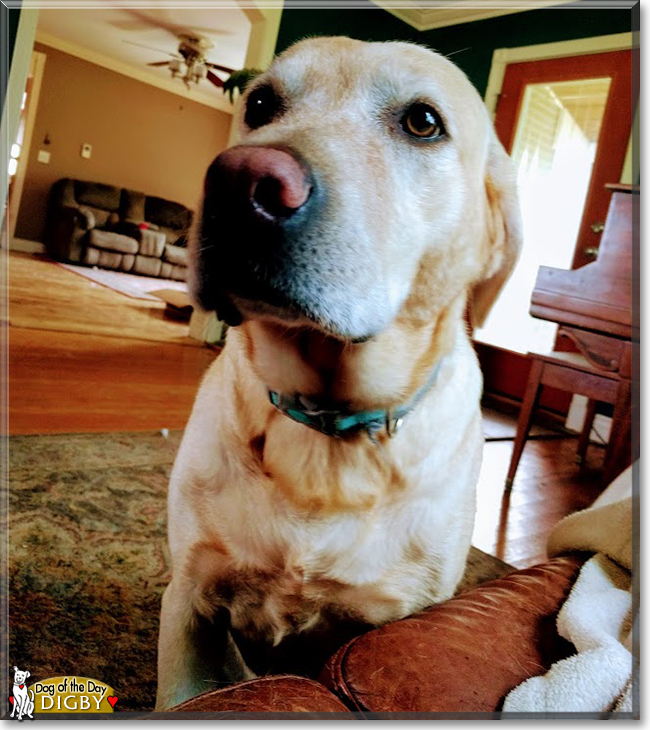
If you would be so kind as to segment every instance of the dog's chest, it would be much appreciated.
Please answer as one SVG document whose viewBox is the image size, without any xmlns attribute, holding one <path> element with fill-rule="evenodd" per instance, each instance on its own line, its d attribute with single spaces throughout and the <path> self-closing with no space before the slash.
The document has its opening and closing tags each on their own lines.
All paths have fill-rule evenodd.
<svg viewBox="0 0 650 730">
<path fill-rule="evenodd" d="M 439 449 L 412 464 L 395 455 L 396 468 L 383 475 L 376 463 L 392 465 L 386 454 L 367 465 L 368 454 L 350 455 L 333 465 L 324 458 L 316 463 L 317 449 L 293 448 L 271 432 L 267 437 L 263 463 L 269 474 L 248 463 L 246 468 L 223 459 L 230 470 L 215 480 L 219 489 L 202 490 L 207 497 L 196 514 L 206 545 L 214 544 L 214 566 L 197 571 L 197 581 L 209 595 L 212 605 L 228 607 L 233 626 L 247 636 L 276 644 L 289 634 L 305 631 L 332 617 L 378 625 L 404 616 L 450 596 L 457 582 L 469 541 L 467 513 L 458 505 L 472 502 L 466 494 L 471 460 L 465 456 L 454 468 L 453 479 L 440 461 L 449 462 L 449 455 Z M 343 495 L 332 512 L 321 510 L 323 504 L 313 499 L 296 500 L 295 495 L 321 494 L 313 485 L 321 472 L 329 490 Z M 399 468 L 400 490 L 381 489 L 382 475 L 387 483 Z M 369 506 L 354 505 L 354 495 L 372 495 Z M 278 467 L 279 453 L 286 453 L 290 472 Z M 289 489 L 280 475 L 292 477 L 297 489 Z M 333 500 L 322 500 L 329 507 Z"/>
<path fill-rule="evenodd" d="M 397 537 L 409 533 L 405 530 L 391 536 L 382 523 L 371 529 L 359 522 L 337 532 L 323 525 L 322 531 L 274 545 L 269 534 L 261 542 L 265 548 L 256 554 L 251 548 L 254 539 L 245 530 L 228 536 L 229 555 L 218 560 L 220 566 L 206 587 L 212 603 L 229 608 L 232 626 L 248 637 L 277 645 L 286 635 L 303 632 L 336 621 L 378 624 L 403 616 L 436 600 L 440 585 L 440 575 L 435 557 L 415 548 L 412 542 Z M 288 529 L 283 532 L 285 540 L 290 533 Z M 275 556 L 270 566 L 269 555 Z"/>
</svg>

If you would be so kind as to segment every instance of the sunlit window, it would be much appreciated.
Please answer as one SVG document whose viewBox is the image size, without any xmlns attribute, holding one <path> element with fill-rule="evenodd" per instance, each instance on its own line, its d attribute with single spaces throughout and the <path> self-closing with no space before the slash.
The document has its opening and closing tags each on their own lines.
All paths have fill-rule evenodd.
<svg viewBox="0 0 650 730">
<path fill-rule="evenodd" d="M 524 243 L 520 261 L 490 314 L 484 327 L 476 331 L 475 336 L 479 341 L 522 353 L 532 350 L 549 351 L 553 349 L 557 324 L 532 318 L 528 312 L 538 269 L 542 265 L 565 269 L 571 268 L 579 228 L 596 152 L 597 143 L 610 85 L 612 79 L 602 78 L 555 83 L 530 84 L 526 88 L 517 127 L 512 157 L 516 165 L 524 234 Z"/>
</svg>

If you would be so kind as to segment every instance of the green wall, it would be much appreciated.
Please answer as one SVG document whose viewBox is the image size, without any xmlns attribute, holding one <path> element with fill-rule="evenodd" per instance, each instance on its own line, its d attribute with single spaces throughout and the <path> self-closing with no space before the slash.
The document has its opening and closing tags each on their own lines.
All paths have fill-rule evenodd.
<svg viewBox="0 0 650 730">
<path fill-rule="evenodd" d="M 4 102 L 8 80 L 12 56 L 16 38 L 20 13 L 20 8 L 14 8 L 10 9 L 0 2 L 0 34 L 3 40 L 3 46 L 0 50 L 0 111 L 4 105 Z M 7 43 L 5 48 L 5 39 Z"/>
<path fill-rule="evenodd" d="M 287 9 L 283 12 L 276 49 L 278 53 L 296 41 L 307 36 L 344 35 L 369 41 L 407 40 L 420 43 L 451 57 L 455 63 L 465 71 L 480 93 L 484 95 L 492 62 L 492 55 L 495 48 L 516 47 L 632 31 L 632 11 L 628 9 L 579 9 L 572 7 L 526 11 L 484 20 L 422 32 L 416 30 L 387 12 L 369 3 L 367 9 L 344 10 L 314 9 L 305 10 Z"/>
</svg>

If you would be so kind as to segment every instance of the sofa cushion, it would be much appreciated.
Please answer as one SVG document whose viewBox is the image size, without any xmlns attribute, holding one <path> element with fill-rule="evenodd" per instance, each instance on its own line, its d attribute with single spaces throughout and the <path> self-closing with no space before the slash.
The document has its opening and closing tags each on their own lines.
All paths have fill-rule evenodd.
<svg viewBox="0 0 650 730">
<path fill-rule="evenodd" d="M 159 275 L 161 278 L 178 280 L 181 281 L 186 281 L 187 277 L 187 267 L 179 265 L 175 265 L 163 260 L 161 263 L 161 267 Z"/>
<path fill-rule="evenodd" d="M 132 238 L 115 232 L 98 229 L 94 229 L 90 231 L 89 238 L 89 245 L 102 249 L 124 253 L 133 254 L 139 253 L 138 242 Z"/>
<path fill-rule="evenodd" d="M 116 211 L 120 208 L 121 188 L 110 185 L 99 183 L 76 180 L 74 182 L 75 200 L 79 204 L 110 211 Z"/>
<path fill-rule="evenodd" d="M 158 258 L 162 258 L 166 239 L 164 234 L 158 231 L 147 229 L 140 229 L 138 235 L 140 240 L 139 249 L 139 253 L 146 256 L 150 256 Z"/>
<path fill-rule="evenodd" d="M 187 281 L 187 267 L 179 265 L 172 265 L 170 273 L 168 278 L 181 281 Z"/>
<path fill-rule="evenodd" d="M 103 252 L 99 249 L 87 245 L 83 253 L 82 262 L 88 265 L 97 265 L 99 262 L 100 254 Z"/>
<path fill-rule="evenodd" d="M 144 210 L 145 215 L 144 220 L 149 221 L 163 228 L 173 229 L 178 232 L 182 231 L 189 226 L 191 218 L 191 211 L 184 206 L 178 203 L 153 196 L 147 196 L 145 201 Z"/>
<path fill-rule="evenodd" d="M 170 263 L 185 266 L 187 266 L 188 254 L 187 249 L 172 245 L 165 244 L 163 258 Z"/>
<path fill-rule="evenodd" d="M 138 254 L 135 256 L 135 260 L 133 266 L 133 271 L 146 276 L 158 277 L 160 273 L 162 262 L 159 258 L 155 258 Z"/>
<path fill-rule="evenodd" d="M 330 692 L 315 681 L 296 676 L 271 676 L 252 680 L 233 686 L 207 692 L 197 696 L 173 708 L 173 712 L 192 712 L 215 713 L 215 718 L 205 715 L 202 719 L 225 719 L 221 713 L 246 713 L 246 719 L 253 719 L 252 713 L 286 712 L 315 713 L 344 713 L 339 719 L 355 719 L 347 707 Z M 337 719 L 325 717 L 321 719 Z M 309 719 L 308 715 L 303 719 Z"/>
<path fill-rule="evenodd" d="M 123 271 L 128 272 L 132 270 L 135 260 L 135 255 L 131 254 L 123 254 L 121 263 L 119 268 Z"/>
<path fill-rule="evenodd" d="M 413 616 L 380 627 L 350 641 L 332 657 L 321 675 L 321 681 L 352 707 L 373 712 L 497 712 L 505 695 L 524 680 L 543 673 L 556 661 L 573 653 L 574 648 L 557 634 L 555 619 L 574 582 L 580 567 L 588 555 L 562 557 L 485 584 Z"/>
<path fill-rule="evenodd" d="M 121 268 L 123 259 L 123 254 L 117 252 L 100 249 L 91 246 L 87 246 L 84 252 L 83 263 L 90 265 L 113 269 L 117 269 Z"/>
</svg>

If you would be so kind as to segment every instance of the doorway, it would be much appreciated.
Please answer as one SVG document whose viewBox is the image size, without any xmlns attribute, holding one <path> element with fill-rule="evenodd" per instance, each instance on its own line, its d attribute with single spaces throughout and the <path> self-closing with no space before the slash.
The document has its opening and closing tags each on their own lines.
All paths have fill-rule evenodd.
<svg viewBox="0 0 650 730">
<path fill-rule="evenodd" d="M 563 269 L 578 268 L 595 258 L 609 203 L 606 183 L 618 182 L 624 165 L 632 124 L 632 56 L 631 49 L 508 64 L 506 68 L 495 117 L 496 133 L 515 162 L 524 224 L 524 246 L 519 264 L 483 327 L 474 333 L 478 353 L 484 369 L 486 392 L 511 403 L 522 400 L 530 367 L 526 354 L 529 350 L 548 351 L 555 349 L 556 325 L 529 317 L 528 310 L 538 268 L 542 265 Z M 570 395 L 548 389 L 540 401 L 543 407 L 564 415 L 568 411 Z"/>
<path fill-rule="evenodd" d="M 31 141 L 35 120 L 46 57 L 44 53 L 32 51 L 31 59 L 27 79 L 21 101 L 17 133 L 9 150 L 8 177 L 7 217 L 8 231 L 8 244 L 11 248 L 14 237 L 18 212 L 20 204 Z"/>
</svg>

